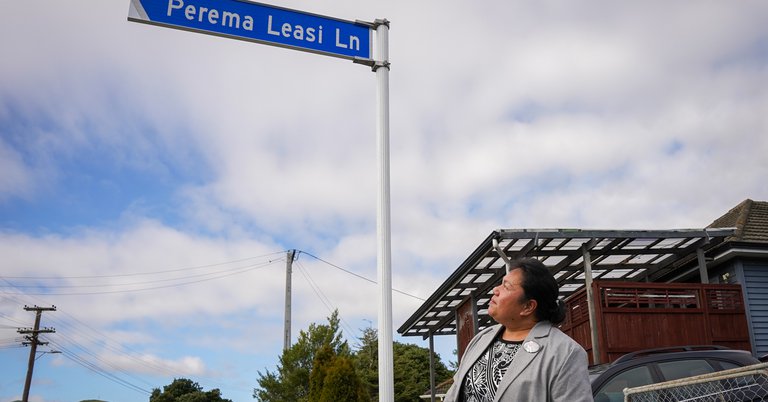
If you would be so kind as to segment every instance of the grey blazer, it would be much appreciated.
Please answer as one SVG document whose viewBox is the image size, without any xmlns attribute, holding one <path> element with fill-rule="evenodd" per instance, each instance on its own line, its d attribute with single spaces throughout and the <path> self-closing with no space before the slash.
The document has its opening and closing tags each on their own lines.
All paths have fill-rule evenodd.
<svg viewBox="0 0 768 402">
<path fill-rule="evenodd" d="M 567 402 L 593 402 L 587 367 L 588 363 L 587 355 L 584 349 L 572 339 L 546 321 L 537 323 L 531 330 L 516 354 L 500 383 L 494 401 Z M 462 383 L 468 371 L 503 329 L 502 325 L 498 324 L 483 330 L 472 339 L 468 345 L 454 377 L 454 382 L 446 394 L 445 402 L 460 402 L 460 392 Z"/>
</svg>

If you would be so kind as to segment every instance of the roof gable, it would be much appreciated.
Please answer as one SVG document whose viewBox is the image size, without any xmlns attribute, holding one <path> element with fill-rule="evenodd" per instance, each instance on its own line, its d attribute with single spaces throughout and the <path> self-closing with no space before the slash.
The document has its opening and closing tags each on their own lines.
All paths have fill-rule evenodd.
<svg viewBox="0 0 768 402">
<path fill-rule="evenodd" d="M 732 227 L 736 228 L 734 235 L 728 238 L 729 241 L 764 242 L 768 242 L 768 202 L 764 201 L 754 201 L 750 199 L 746 199 L 710 224 L 707 228 L 719 228 Z"/>
</svg>

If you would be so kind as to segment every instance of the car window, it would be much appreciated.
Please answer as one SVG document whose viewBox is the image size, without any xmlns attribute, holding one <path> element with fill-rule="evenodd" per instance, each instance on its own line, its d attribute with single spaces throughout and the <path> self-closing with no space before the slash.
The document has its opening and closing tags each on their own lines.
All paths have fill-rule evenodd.
<svg viewBox="0 0 768 402">
<path fill-rule="evenodd" d="M 733 369 L 735 368 L 742 367 L 742 366 L 731 362 L 723 361 L 718 360 L 717 363 L 719 363 L 721 366 L 723 370 Z"/>
<path fill-rule="evenodd" d="M 624 398 L 623 389 L 633 387 L 650 384 L 654 382 L 651 375 L 649 368 L 645 366 L 641 366 L 626 370 L 614 376 L 600 387 L 595 394 L 594 398 L 595 402 L 623 402 Z"/>
<path fill-rule="evenodd" d="M 658 367 L 662 374 L 665 380 L 672 380 L 704 374 L 711 373 L 715 371 L 715 370 L 710 363 L 703 359 L 695 359 L 693 360 L 681 360 L 658 363 Z"/>
</svg>

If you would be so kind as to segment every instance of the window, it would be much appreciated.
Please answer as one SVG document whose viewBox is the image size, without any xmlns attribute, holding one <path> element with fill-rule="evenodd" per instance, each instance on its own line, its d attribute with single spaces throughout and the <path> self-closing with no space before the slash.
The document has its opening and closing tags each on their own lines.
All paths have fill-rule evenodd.
<svg viewBox="0 0 768 402">
<path fill-rule="evenodd" d="M 659 363 L 658 366 L 665 380 L 672 380 L 715 372 L 715 369 L 710 364 L 710 363 L 703 359 L 698 359 L 696 360 L 682 360 Z"/>
<path fill-rule="evenodd" d="M 633 387 L 650 384 L 654 382 L 649 369 L 645 366 L 641 366 L 626 370 L 616 375 L 609 380 L 599 389 L 595 395 L 595 402 L 623 402 L 624 398 L 623 389 Z"/>
<path fill-rule="evenodd" d="M 721 366 L 723 370 L 727 370 L 737 368 L 742 367 L 742 366 L 731 362 L 723 361 L 717 361 Z"/>
</svg>

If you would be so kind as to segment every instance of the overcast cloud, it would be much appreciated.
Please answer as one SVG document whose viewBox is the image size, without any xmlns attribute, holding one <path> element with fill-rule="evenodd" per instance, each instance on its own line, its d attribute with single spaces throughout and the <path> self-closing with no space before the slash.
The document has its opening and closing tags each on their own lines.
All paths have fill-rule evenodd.
<svg viewBox="0 0 768 402">
<path fill-rule="evenodd" d="M 57 305 L 58 311 L 43 313 L 43 324 L 57 329 L 45 337 L 66 353 L 39 357 L 30 400 L 51 402 L 99 398 L 115 402 L 149 399 L 145 392 L 170 383 L 174 377 L 187 377 L 236 401 L 250 401 L 259 371 L 273 370 L 282 347 L 286 249 L 301 250 L 293 275 L 293 334 L 339 309 L 346 338 L 353 343 L 363 327 L 376 326 L 376 213 L 376 80 L 371 70 L 350 61 L 126 21 L 129 0 L 0 1 L 0 273 L 0 402 L 21 398 L 28 352 L 15 328 L 32 326 L 34 316 L 23 305 Z M 399 327 L 493 229 L 507 228 L 662 229 L 703 227 L 745 199 L 768 200 L 768 3 L 761 1 L 595 1 L 379 2 L 342 0 L 322 3 L 293 0 L 270 4 L 351 20 L 390 19 L 392 258 L 394 326 Z M 443 361 L 452 360 L 453 339 L 438 341 Z M 421 339 L 395 339 L 427 346 Z"/>
</svg>

